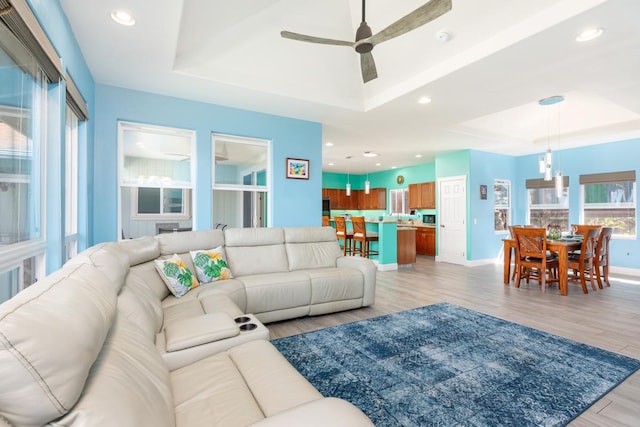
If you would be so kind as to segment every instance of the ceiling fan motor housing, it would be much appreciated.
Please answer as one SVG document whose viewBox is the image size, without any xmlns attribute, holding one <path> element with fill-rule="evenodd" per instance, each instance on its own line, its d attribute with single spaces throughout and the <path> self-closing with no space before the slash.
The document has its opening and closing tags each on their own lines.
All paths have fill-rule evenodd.
<svg viewBox="0 0 640 427">
<path fill-rule="evenodd" d="M 370 38 L 372 35 L 372 31 L 365 21 L 362 21 L 356 33 L 356 43 L 364 39 Z M 364 42 L 356 45 L 355 50 L 359 53 L 366 53 L 370 52 L 373 48 L 373 44 L 368 42 Z"/>
</svg>

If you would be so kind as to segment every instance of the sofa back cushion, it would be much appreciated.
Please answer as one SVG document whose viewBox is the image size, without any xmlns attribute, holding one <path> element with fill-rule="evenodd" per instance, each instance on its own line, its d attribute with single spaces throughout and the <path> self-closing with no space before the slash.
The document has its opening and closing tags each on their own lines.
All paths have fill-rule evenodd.
<svg viewBox="0 0 640 427">
<path fill-rule="evenodd" d="M 134 266 L 142 263 L 156 259 L 160 256 L 160 246 L 158 240 L 151 236 L 145 236 L 134 239 L 124 240 L 119 242 L 119 246 L 126 251 L 128 255 L 130 266 Z"/>
<path fill-rule="evenodd" d="M 162 327 L 164 318 L 161 301 L 157 299 L 153 293 L 146 286 L 135 283 L 134 278 L 130 279 L 131 275 L 129 275 L 125 284 L 118 295 L 117 310 L 143 330 L 150 340 L 154 340 L 156 335 Z"/>
<path fill-rule="evenodd" d="M 90 264 L 80 264 L 65 267 L 24 290 L 0 306 L 0 415 L 14 425 L 27 426 L 42 425 L 65 414 L 75 404 L 83 389 L 90 369 L 101 350 L 116 312 L 116 292 L 104 275 Z"/>
<path fill-rule="evenodd" d="M 96 245 L 87 249 L 68 261 L 67 264 L 74 265 L 85 263 L 92 264 L 106 276 L 111 284 L 118 293 L 129 270 L 129 262 L 128 253 L 116 242 L 109 242 Z"/>
<path fill-rule="evenodd" d="M 229 267 L 234 277 L 247 275 L 284 272 L 289 271 L 287 256 L 284 244 L 284 232 L 282 228 L 227 228 L 224 232 L 226 254 Z"/>
<path fill-rule="evenodd" d="M 291 227 L 284 228 L 285 240 L 285 244 L 290 270 L 295 270 L 316 268 L 335 267 L 337 258 L 342 255 L 336 236 L 334 228 L 326 227 Z"/>
<path fill-rule="evenodd" d="M 63 417 L 57 421 L 54 425 L 67 426 L 140 426 L 171 427 L 175 426 L 175 411 L 168 369 L 152 341 L 128 319 L 118 312 L 112 328 L 96 361 L 92 367 L 83 392 L 76 405 Z"/>
<path fill-rule="evenodd" d="M 166 256 L 176 254 L 187 254 L 191 251 L 196 250 L 204 250 L 214 248 L 224 244 L 224 236 L 222 230 L 209 230 L 160 234 L 154 237 L 159 242 L 160 251 L 160 255 Z"/>
</svg>

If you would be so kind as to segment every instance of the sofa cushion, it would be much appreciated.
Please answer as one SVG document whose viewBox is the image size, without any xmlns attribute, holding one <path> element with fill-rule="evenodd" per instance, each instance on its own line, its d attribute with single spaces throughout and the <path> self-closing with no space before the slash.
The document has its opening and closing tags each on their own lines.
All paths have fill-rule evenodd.
<svg viewBox="0 0 640 427">
<path fill-rule="evenodd" d="M 119 243 L 113 242 L 103 244 L 99 244 L 87 249 L 68 261 L 67 264 L 74 265 L 85 263 L 92 264 L 108 278 L 110 283 L 118 293 L 129 270 L 130 262 L 128 256 L 127 251 L 123 250 Z"/>
<path fill-rule="evenodd" d="M 322 398 L 322 396 L 284 357 L 271 343 L 265 340 L 257 340 L 231 348 L 228 352 L 229 356 L 242 375 L 265 416 L 270 416 L 301 404 Z"/>
<path fill-rule="evenodd" d="M 69 413 L 54 424 L 62 426 L 138 426 L 171 427 L 175 425 L 173 397 L 168 369 L 151 340 L 128 319 L 119 314 L 116 318 L 102 350 L 91 371 L 84 390 L 81 397 Z"/>
<path fill-rule="evenodd" d="M 64 414 L 73 406 L 83 390 L 90 369 L 100 352 L 116 312 L 116 292 L 104 275 L 90 264 L 66 265 L 65 267 L 24 290 L 0 306 L 0 415 L 15 425 L 27 426 L 44 424 Z"/>
<path fill-rule="evenodd" d="M 341 268 L 318 268 L 298 271 L 307 275 L 311 281 L 311 305 L 329 302 L 356 299 L 362 299 L 364 292 L 364 278 L 361 272 L 355 269 Z"/>
<path fill-rule="evenodd" d="M 285 245 L 288 258 L 289 268 L 293 271 L 302 269 L 306 269 L 330 267 L 335 267 L 337 258 L 341 256 L 342 252 L 338 243 L 334 229 L 327 227 L 292 227 L 284 229 L 285 237 Z"/>
<path fill-rule="evenodd" d="M 142 263 L 156 259 L 160 256 L 160 248 L 158 240 L 151 236 L 145 236 L 134 239 L 120 241 L 118 245 L 126 251 L 129 259 L 130 266 L 134 266 Z"/>
<path fill-rule="evenodd" d="M 145 287 L 125 285 L 119 293 L 117 303 L 118 311 L 142 329 L 149 338 L 152 340 L 162 327 L 163 316 L 162 309 L 160 302 L 151 295 L 145 293 Z"/>
<path fill-rule="evenodd" d="M 155 236 L 159 244 L 161 255 L 171 255 L 176 253 L 181 254 L 194 250 L 202 250 L 217 247 L 224 244 L 224 236 L 222 230 L 204 230 L 200 231 L 185 232 L 161 234 Z"/>
<path fill-rule="evenodd" d="M 218 312 L 176 321 L 166 325 L 164 332 L 165 332 L 166 351 L 171 352 L 178 351 L 227 338 L 234 337 L 240 333 L 239 327 L 232 317 L 224 313 Z"/>
<path fill-rule="evenodd" d="M 181 427 L 200 426 L 217 426 L 222 427 L 245 426 L 271 415 L 305 403 L 322 398 L 321 394 L 288 363 L 272 344 L 265 340 L 255 340 L 235 347 L 227 351 L 204 359 L 171 372 L 176 410 L 176 424 Z"/>
<path fill-rule="evenodd" d="M 149 261 L 147 262 L 130 267 L 129 272 L 125 280 L 125 284 L 129 282 L 135 282 L 135 286 L 144 286 L 159 301 L 161 301 L 171 294 L 169 290 L 158 272 L 154 261 Z"/>
<path fill-rule="evenodd" d="M 190 269 L 189 269 L 178 255 L 174 255 L 172 258 L 164 260 L 156 260 L 155 263 L 160 275 L 170 292 L 178 298 L 182 296 L 192 289 L 198 287 L 199 284 L 196 277 Z"/>
<path fill-rule="evenodd" d="M 191 258 L 192 258 L 198 280 L 201 284 L 213 282 L 219 280 L 225 280 L 233 277 L 226 260 L 226 256 L 224 248 L 221 245 L 213 249 L 207 250 L 190 251 Z"/>
<path fill-rule="evenodd" d="M 255 314 L 272 311 L 309 305 L 311 300 L 311 285 L 309 277 L 303 273 L 295 272 L 289 272 L 287 273 L 281 273 L 263 274 L 239 277 L 239 279 L 244 283 L 247 296 L 247 307 L 246 312 Z"/>
<path fill-rule="evenodd" d="M 225 249 L 229 265 L 234 276 L 240 276 L 269 273 L 285 272 L 289 270 L 286 251 L 284 245 L 284 233 L 282 228 L 234 228 L 225 230 Z"/>
</svg>

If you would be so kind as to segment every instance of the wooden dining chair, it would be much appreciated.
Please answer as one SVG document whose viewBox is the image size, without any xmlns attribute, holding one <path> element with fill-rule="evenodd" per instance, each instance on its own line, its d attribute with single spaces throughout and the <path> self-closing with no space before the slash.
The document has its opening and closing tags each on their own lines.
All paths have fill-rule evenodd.
<svg viewBox="0 0 640 427">
<path fill-rule="evenodd" d="M 352 217 L 354 249 L 353 250 L 354 253 L 358 252 L 360 256 L 368 258 L 373 255 L 378 255 L 379 251 L 372 251 L 370 247 L 370 243 L 379 240 L 378 233 L 369 231 L 366 230 L 365 218 L 362 216 Z"/>
<path fill-rule="evenodd" d="M 341 216 L 334 217 L 334 222 L 336 230 L 336 235 L 338 240 L 342 242 L 343 255 L 351 254 L 352 250 L 353 232 L 349 230 L 347 230 L 345 218 Z"/>
<path fill-rule="evenodd" d="M 603 227 L 600 231 L 597 240 L 595 252 L 594 265 L 596 272 L 596 277 L 599 289 L 603 289 L 603 280 L 609 288 L 610 287 L 609 276 L 609 243 L 611 239 L 613 228 L 609 227 Z"/>
<path fill-rule="evenodd" d="M 591 228 L 583 232 L 583 239 L 579 253 L 569 253 L 568 257 L 567 268 L 572 271 L 568 275 L 568 282 L 573 283 L 577 282 L 581 284 L 583 293 L 587 294 L 588 290 L 586 286 L 586 279 L 589 278 L 593 290 L 597 290 L 595 264 L 597 239 L 601 228 Z"/>
<path fill-rule="evenodd" d="M 510 279 L 512 281 L 516 278 L 518 267 L 518 256 L 514 257 L 514 270 Z M 508 225 L 509 234 L 511 239 L 515 240 L 515 235 L 513 231 L 514 226 L 515 227 L 524 227 L 521 225 Z"/>
<path fill-rule="evenodd" d="M 519 287 L 522 279 L 526 279 L 528 284 L 530 278 L 539 281 L 541 287 L 541 291 L 544 292 L 548 283 L 559 282 L 557 273 L 559 264 L 556 256 L 547 254 L 547 249 L 546 228 L 513 227 L 513 231 L 516 238 L 516 255 L 518 266 L 516 280 L 516 287 Z"/>
<path fill-rule="evenodd" d="M 331 227 L 330 217 L 328 216 L 322 216 L 322 226 L 325 227 Z"/>
</svg>

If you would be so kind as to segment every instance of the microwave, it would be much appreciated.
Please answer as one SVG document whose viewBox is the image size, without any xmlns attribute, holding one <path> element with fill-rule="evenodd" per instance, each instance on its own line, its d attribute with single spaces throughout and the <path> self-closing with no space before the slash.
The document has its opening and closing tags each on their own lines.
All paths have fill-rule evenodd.
<svg viewBox="0 0 640 427">
<path fill-rule="evenodd" d="M 436 215 L 434 214 L 424 214 L 423 217 L 423 223 L 433 225 L 437 224 L 436 223 Z"/>
</svg>

